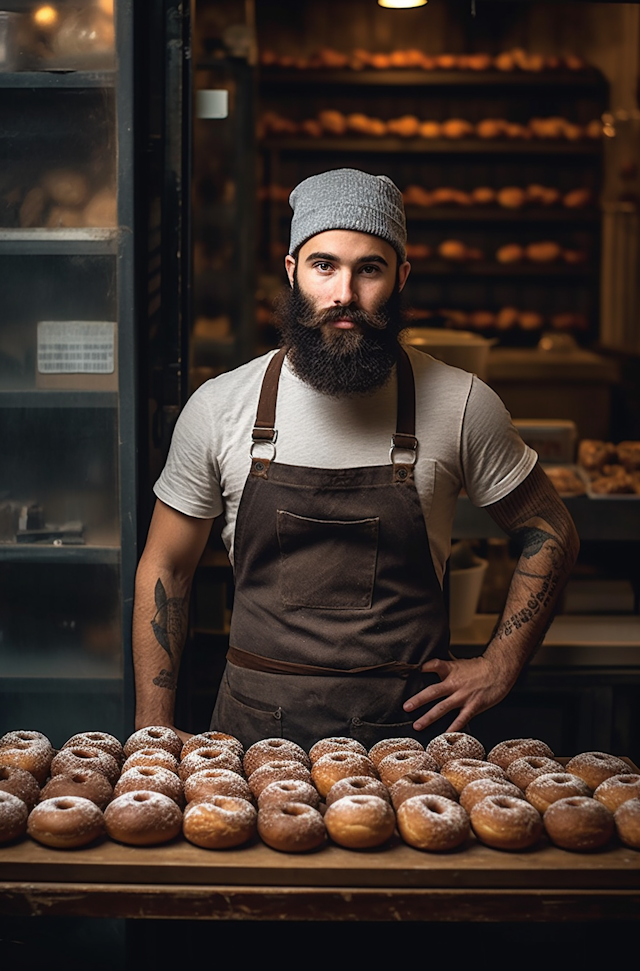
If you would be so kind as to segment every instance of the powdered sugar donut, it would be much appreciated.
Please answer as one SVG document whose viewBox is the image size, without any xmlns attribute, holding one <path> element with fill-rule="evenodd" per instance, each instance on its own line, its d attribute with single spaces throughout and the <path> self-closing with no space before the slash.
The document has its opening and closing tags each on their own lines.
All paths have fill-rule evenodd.
<svg viewBox="0 0 640 971">
<path fill-rule="evenodd" d="M 247 781 L 235 771 L 213 768 L 196 771 L 186 779 L 184 785 L 184 795 L 187 802 L 193 802 L 211 795 L 221 795 L 244 799 L 251 802 L 253 797 Z"/>
<path fill-rule="evenodd" d="M 159 792 L 146 790 L 126 792 L 120 795 L 110 803 L 105 812 L 105 822 L 108 835 L 114 840 L 128 845 L 143 846 L 162 844 L 174 838 L 180 833 L 182 825 L 182 813 L 173 799 Z"/>
<path fill-rule="evenodd" d="M 311 775 L 308 769 L 301 763 L 294 760 L 286 760 L 282 759 L 261 764 L 249 777 L 248 783 L 254 797 L 258 798 L 264 788 L 273 782 L 288 780 L 300 780 L 311 784 Z"/>
<path fill-rule="evenodd" d="M 623 803 L 616 811 L 614 815 L 614 820 L 617 832 L 620 839 L 625 845 L 635 849 L 640 849 L 640 798 L 634 798 Z"/>
<path fill-rule="evenodd" d="M 319 809 L 320 798 L 316 789 L 308 782 L 301 780 L 281 780 L 272 782 L 261 791 L 258 800 L 258 811 L 272 807 L 280 807 L 288 803 L 302 803 L 310 806 L 315 809 Z"/>
<path fill-rule="evenodd" d="M 640 798 L 640 774 L 635 774 L 611 776 L 600 784 L 593 793 L 594 797 L 614 813 L 625 802 L 634 798 Z"/>
<path fill-rule="evenodd" d="M 494 763 L 506 770 L 509 764 L 519 758 L 527 756 L 538 756 L 548 758 L 553 758 L 554 754 L 550 747 L 543 741 L 531 738 L 517 738 L 503 741 L 490 750 L 487 756 L 487 761 Z"/>
<path fill-rule="evenodd" d="M 419 849 L 438 852 L 450 850 L 462 844 L 469 834 L 470 829 L 468 814 L 457 802 L 435 794 L 426 794 L 412 797 L 402 802 L 397 811 L 397 821 L 400 834 L 405 842 Z"/>
<path fill-rule="evenodd" d="M 133 767 L 122 774 L 115 787 L 114 794 L 116 798 L 127 792 L 138 791 L 148 791 L 159 792 L 174 800 L 180 806 L 183 802 L 183 787 L 179 778 L 171 771 L 155 766 Z"/>
<path fill-rule="evenodd" d="M 462 792 L 466 785 L 475 780 L 484 778 L 505 779 L 505 773 L 499 766 L 476 759 L 470 758 L 460 758 L 447 761 L 441 768 L 441 774 L 450 781 L 458 793 Z"/>
<path fill-rule="evenodd" d="M 459 797 L 461 806 L 469 813 L 475 804 L 490 795 L 507 795 L 520 799 L 524 798 L 522 791 L 514 784 L 505 779 L 491 778 L 482 778 L 469 782 L 462 790 Z"/>
<path fill-rule="evenodd" d="M 367 751 L 365 747 L 355 739 L 348 737 L 330 737 L 322 739 L 313 745 L 309 752 L 309 757 L 312 765 L 321 757 L 332 752 L 347 751 L 362 755 L 367 756 Z"/>
<path fill-rule="evenodd" d="M 394 738 L 384 739 L 374 745 L 369 751 L 369 757 L 377 769 L 381 761 L 388 756 L 396 752 L 404 751 L 425 752 L 424 746 L 416 739 L 409 737 L 404 738 Z"/>
<path fill-rule="evenodd" d="M 48 737 L 40 732 L 32 730 L 15 730 L 7 733 L 0 738 L 0 750 L 7 748 L 13 748 L 17 743 L 24 742 L 34 742 L 41 745 L 53 754 L 54 750 Z"/>
<path fill-rule="evenodd" d="M 0 843 L 8 842 L 21 836 L 26 832 L 29 810 L 25 802 L 9 792 L 0 791 Z"/>
<path fill-rule="evenodd" d="M 390 798 L 389 792 L 386 786 L 380 781 L 374 778 L 365 776 L 355 776 L 341 779 L 333 785 L 327 794 L 326 799 L 326 807 L 330 806 L 334 802 L 341 798 L 354 795 L 375 795 L 389 802 Z"/>
<path fill-rule="evenodd" d="M 581 851 L 599 848 L 609 841 L 614 831 L 614 817 L 604 805 L 593 798 L 585 797 L 572 797 L 555 801 L 546 811 L 543 818 L 546 831 L 553 843 L 565 849 Z"/>
<path fill-rule="evenodd" d="M 40 733 L 31 731 L 16 731 L 5 734 L 0 741 L 0 762 L 5 765 L 9 765 L 22 769 L 31 773 L 41 786 L 49 775 L 51 763 L 54 756 L 54 751 L 48 739 Z"/>
<path fill-rule="evenodd" d="M 180 778 L 184 781 L 195 772 L 210 768 L 223 768 L 237 773 L 242 776 L 242 763 L 229 747 L 222 746 L 211 747 L 204 749 L 195 749 L 180 762 L 179 769 Z"/>
<path fill-rule="evenodd" d="M 119 740 L 112 735 L 102 732 L 94 731 L 80 733 L 72 736 L 61 748 L 76 747 L 92 747 L 106 752 L 114 758 L 121 767 L 125 760 L 125 756 L 123 747 Z"/>
<path fill-rule="evenodd" d="M 103 811 L 113 795 L 113 789 L 108 779 L 102 773 L 87 769 L 81 769 L 71 773 L 57 775 L 51 778 L 41 791 L 40 801 L 51 798 L 69 796 L 74 796 L 88 799 L 97 805 Z"/>
<path fill-rule="evenodd" d="M 241 742 L 234 736 L 222 732 L 212 731 L 208 731 L 190 737 L 184 744 L 182 748 L 181 757 L 183 759 L 197 749 L 224 746 L 230 749 L 238 758 L 242 760 L 244 753 L 244 748 Z"/>
<path fill-rule="evenodd" d="M 524 791 L 536 777 L 553 773 L 564 774 L 564 768 L 561 763 L 549 758 L 537 756 L 525 756 L 510 763 L 506 770 L 507 778 Z"/>
<path fill-rule="evenodd" d="M 288 802 L 283 805 L 266 807 L 259 810 L 257 821 L 258 834 L 267 845 L 282 852 L 306 852 L 316 849 L 324 843 L 326 830 L 322 815 L 317 810 L 305 803 Z"/>
<path fill-rule="evenodd" d="M 412 750 L 401 750 L 392 753 L 384 757 L 379 763 L 377 768 L 383 783 L 390 788 L 398 779 L 410 772 L 423 771 L 436 771 L 438 767 L 434 759 L 425 752 L 419 752 Z"/>
<path fill-rule="evenodd" d="M 525 798 L 543 815 L 551 804 L 561 799 L 576 796 L 591 796 L 591 791 L 584 781 L 578 777 L 564 772 L 554 772 L 537 776 L 525 789 Z"/>
<path fill-rule="evenodd" d="M 105 830 L 104 816 L 100 809 L 90 800 L 73 796 L 65 796 L 47 799 L 36 806 L 29 815 L 27 831 L 32 838 L 45 845 L 57 848 L 73 848 L 86 845 L 101 836 Z"/>
<path fill-rule="evenodd" d="M 127 740 L 124 746 L 124 753 L 127 758 L 139 749 L 156 748 L 164 749 L 179 759 L 182 747 L 182 741 L 175 731 L 165 726 L 148 726 L 133 733 Z"/>
<path fill-rule="evenodd" d="M 325 825 L 330 836 L 335 842 L 342 846 L 355 849 L 362 849 L 376 847 L 387 841 L 393 834 L 395 827 L 395 813 L 388 802 L 376 796 L 359 795 L 345 797 L 336 801 L 327 808 L 324 818 Z"/>
<path fill-rule="evenodd" d="M 117 760 L 104 751 L 88 747 L 74 746 L 60 750 L 51 763 L 50 771 L 52 777 L 57 775 L 64 774 L 68 775 L 76 771 L 88 769 L 99 772 L 106 776 L 112 786 L 116 783 L 120 775 L 120 767 Z"/>
<path fill-rule="evenodd" d="M 163 749 L 139 749 L 126 759 L 122 767 L 122 774 L 132 768 L 147 767 L 156 767 L 163 768 L 177 775 L 179 768 L 179 763 L 175 756 Z"/>
<path fill-rule="evenodd" d="M 420 795 L 438 795 L 458 802 L 458 793 L 449 781 L 442 775 L 434 771 L 424 770 L 409 773 L 399 778 L 389 789 L 389 793 L 396 812 L 401 804 L 409 798 Z"/>
<path fill-rule="evenodd" d="M 0 791 L 9 793 L 24 801 L 30 811 L 38 801 L 40 796 L 40 787 L 32 774 L 26 770 L 15 767 L 17 766 L 0 764 Z"/>
<path fill-rule="evenodd" d="M 282 738 L 268 738 L 255 743 L 246 751 L 243 762 L 244 772 L 248 779 L 258 767 L 266 762 L 277 761 L 298 761 L 308 769 L 312 766 L 308 755 L 299 745 L 290 740 Z"/>
<path fill-rule="evenodd" d="M 470 813 L 471 825 L 478 839 L 492 847 L 512 851 L 526 849 L 538 841 L 543 829 L 541 817 L 535 808 L 523 799 L 500 795 L 486 797 L 474 805 Z"/>
<path fill-rule="evenodd" d="M 447 762 L 454 759 L 469 758 L 483 761 L 485 757 L 485 747 L 475 738 L 468 734 L 460 732 L 448 732 L 440 735 L 430 741 L 426 747 L 426 751 L 436 762 L 439 768 Z"/>
<path fill-rule="evenodd" d="M 345 751 L 331 752 L 321 757 L 314 764 L 311 772 L 312 780 L 323 799 L 335 783 L 341 779 L 351 776 L 366 776 L 377 778 L 377 770 L 368 757 Z"/>
<path fill-rule="evenodd" d="M 185 810 L 183 822 L 183 832 L 187 840 L 198 846 L 210 849 L 222 849 L 239 846 L 251 839 L 256 831 L 257 813 L 254 807 L 246 800 L 224 796 L 210 796 L 203 800 L 190 803 Z"/>
<path fill-rule="evenodd" d="M 573 757 L 566 765 L 565 771 L 582 778 L 593 791 L 607 779 L 615 775 L 621 775 L 632 774 L 632 770 L 623 760 L 606 753 L 596 751 L 582 753 Z"/>
</svg>

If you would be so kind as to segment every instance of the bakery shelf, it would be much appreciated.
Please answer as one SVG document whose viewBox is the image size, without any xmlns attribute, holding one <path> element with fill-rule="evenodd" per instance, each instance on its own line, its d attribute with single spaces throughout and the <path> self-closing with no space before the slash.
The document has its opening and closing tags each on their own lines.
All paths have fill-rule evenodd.
<svg viewBox="0 0 640 971">
<path fill-rule="evenodd" d="M 115 408 L 118 403 L 117 391 L 95 391 L 55 390 L 43 389 L 41 390 L 0 390 L 0 408 L 92 408 Z"/>
<path fill-rule="evenodd" d="M 517 155 L 588 156 L 600 156 L 602 149 L 600 142 L 593 140 L 576 142 L 540 141 L 522 139 L 510 141 L 494 139 L 480 140 L 428 139 L 389 137 L 376 138 L 354 137 L 314 138 L 307 137 L 270 137 L 262 140 L 262 148 L 268 151 L 281 152 L 359 152 L 367 154 L 379 153 L 424 154 Z"/>
<path fill-rule="evenodd" d="M 600 211 L 592 208 L 571 210 L 563 209 L 502 209 L 475 207 L 441 208 L 421 207 L 408 205 L 406 209 L 407 221 L 432 223 L 441 222 L 518 223 L 552 223 L 598 225 L 601 219 Z"/>
<path fill-rule="evenodd" d="M 531 263 L 525 262 L 509 264 L 503 264 L 496 262 L 453 262 L 412 260 L 409 256 L 412 266 L 412 276 L 417 277 L 446 277 L 457 276 L 514 278 L 577 279 L 589 280 L 595 272 L 594 268 L 587 263 L 575 265 L 570 265 L 559 263 Z"/>
<path fill-rule="evenodd" d="M 450 71 L 390 70 L 304 70 L 262 69 L 260 73 L 260 84 L 265 87 L 274 86 L 306 86 L 388 87 L 479 88 L 496 87 L 501 88 L 526 87 L 555 89 L 561 87 L 601 90 L 607 84 L 601 74 L 594 70 L 575 72 L 564 71 L 550 72 Z M 204 62 L 198 65 L 198 69 L 206 70 L 215 66 L 215 61 L 210 64 Z"/>
<path fill-rule="evenodd" d="M 63 88 L 114 88 L 116 71 L 97 71 L 99 72 L 48 69 L 50 70 L 0 73 L 0 88 L 20 89 Z"/>
<path fill-rule="evenodd" d="M 37 228 L 0 228 L 0 255 L 109 255 L 117 253 L 119 232 L 117 228 L 61 228 L 57 229 Z"/>
<path fill-rule="evenodd" d="M 55 546 L 51 544 L 21 544 L 0 541 L 0 563 L 37 563 L 69 565 L 116 565 L 120 563 L 121 553 L 119 546 L 107 540 L 115 538 L 98 535 L 98 530 L 86 529 L 85 534 L 85 545 L 75 545 Z"/>
</svg>

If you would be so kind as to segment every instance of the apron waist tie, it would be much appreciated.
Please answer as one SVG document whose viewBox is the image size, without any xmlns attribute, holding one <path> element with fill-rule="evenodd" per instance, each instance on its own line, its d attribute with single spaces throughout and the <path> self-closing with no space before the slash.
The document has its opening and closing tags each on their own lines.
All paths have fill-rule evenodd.
<svg viewBox="0 0 640 971">
<path fill-rule="evenodd" d="M 422 663 L 412 664 L 400 661 L 391 661 L 376 665 L 364 666 L 349 669 L 345 669 L 320 666 L 277 660 L 252 653 L 230 646 L 226 656 L 227 661 L 236 666 L 265 673 L 296 675 L 332 676 L 352 676 L 364 674 L 373 675 L 389 675 L 406 679 L 413 673 L 421 669 Z"/>
</svg>

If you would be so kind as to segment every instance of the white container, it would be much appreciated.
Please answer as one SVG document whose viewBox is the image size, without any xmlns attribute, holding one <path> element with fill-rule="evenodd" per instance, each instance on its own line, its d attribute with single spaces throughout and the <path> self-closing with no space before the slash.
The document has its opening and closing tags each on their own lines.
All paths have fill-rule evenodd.
<svg viewBox="0 0 640 971">
<path fill-rule="evenodd" d="M 473 565 L 459 569 L 452 569 L 449 574 L 449 615 L 451 628 L 463 628 L 468 627 L 472 624 L 477 608 L 484 578 L 488 564 L 487 560 L 475 556 Z"/>
<path fill-rule="evenodd" d="M 423 351 L 448 364 L 474 373 L 484 381 L 487 376 L 487 364 L 489 349 L 496 342 L 470 332 L 421 327 L 419 328 L 409 328 L 402 333 L 404 342 Z"/>
</svg>

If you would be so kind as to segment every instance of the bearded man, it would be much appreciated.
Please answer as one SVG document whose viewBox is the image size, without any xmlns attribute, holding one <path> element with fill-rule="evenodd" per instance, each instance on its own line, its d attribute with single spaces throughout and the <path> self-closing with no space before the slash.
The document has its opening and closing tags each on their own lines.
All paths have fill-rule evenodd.
<svg viewBox="0 0 640 971">
<path fill-rule="evenodd" d="M 192 578 L 215 517 L 225 514 L 223 538 L 234 566 L 235 596 L 227 661 L 210 728 L 237 736 L 247 746 L 264 737 L 288 737 L 307 749 L 322 736 L 349 736 L 368 747 L 384 737 L 427 737 L 463 728 L 472 717 L 504 699 L 542 638 L 578 550 L 575 527 L 531 450 L 521 441 L 498 397 L 476 377 L 402 345 L 400 295 L 410 271 L 402 196 L 390 178 L 342 168 L 305 179 L 291 194 L 292 218 L 290 250 L 285 262 L 290 289 L 278 308 L 283 347 L 205 384 L 191 397 L 176 426 L 167 463 L 155 488 L 158 499 L 136 582 L 134 645 L 137 702 L 136 727 L 173 724 L 174 696 Z M 449 631 L 442 587 L 456 500 L 463 486 L 474 504 L 484 507 L 510 536 L 520 539 L 521 551 L 502 616 L 481 658 L 456 659 L 449 654 Z"/>
</svg>

